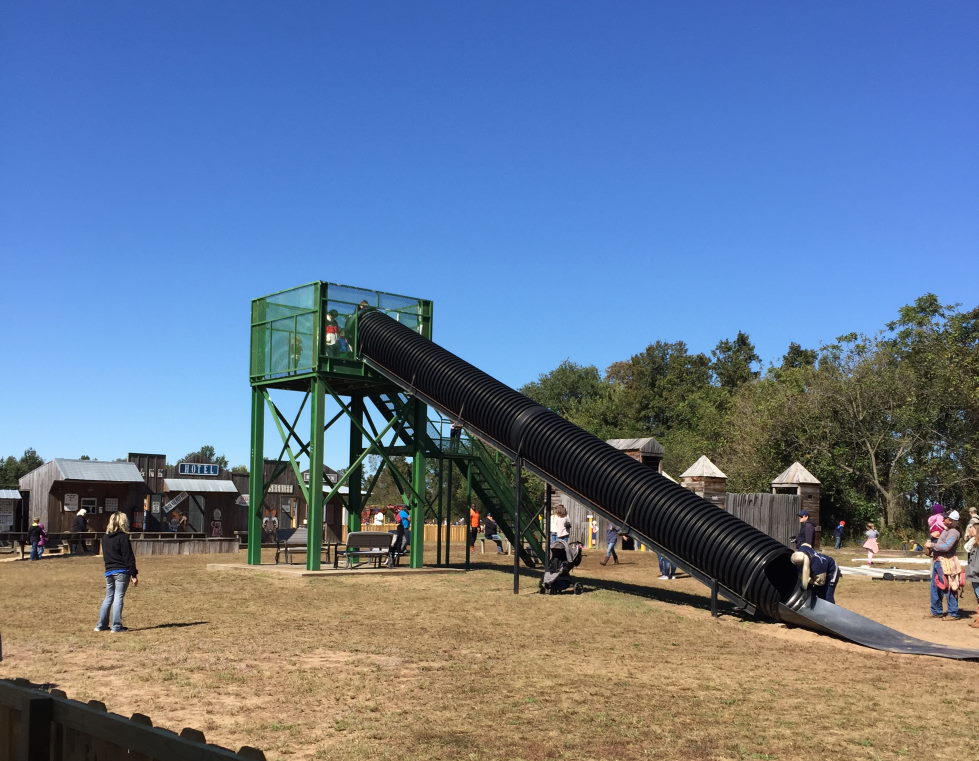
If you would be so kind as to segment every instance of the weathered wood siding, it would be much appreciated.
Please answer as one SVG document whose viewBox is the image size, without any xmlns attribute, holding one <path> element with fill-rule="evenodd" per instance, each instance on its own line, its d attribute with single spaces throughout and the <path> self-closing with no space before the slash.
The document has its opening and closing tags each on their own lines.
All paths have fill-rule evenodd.
<svg viewBox="0 0 979 761">
<path fill-rule="evenodd" d="M 233 553 L 239 552 L 239 544 L 236 538 L 157 539 L 148 539 L 132 538 L 132 544 L 135 555 L 179 555 L 202 554 Z"/>
<path fill-rule="evenodd" d="M 790 544 L 790 539 L 798 533 L 799 520 L 797 514 L 801 508 L 802 498 L 798 495 L 757 493 L 746 494 L 728 493 L 726 503 L 727 511 L 749 524 L 785 544 Z"/>
</svg>

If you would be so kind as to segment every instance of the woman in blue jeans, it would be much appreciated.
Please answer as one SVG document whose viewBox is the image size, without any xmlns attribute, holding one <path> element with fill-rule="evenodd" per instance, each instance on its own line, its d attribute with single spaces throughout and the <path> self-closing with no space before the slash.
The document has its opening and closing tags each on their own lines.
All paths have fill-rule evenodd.
<svg viewBox="0 0 979 761">
<path fill-rule="evenodd" d="M 103 631 L 110 630 L 110 611 L 111 613 L 111 631 L 116 633 L 126 631 L 122 621 L 124 599 L 130 580 L 134 586 L 138 584 L 136 562 L 129 536 L 129 520 L 123 512 L 114 512 L 109 520 L 106 533 L 102 540 L 102 553 L 104 561 L 106 593 L 100 608 L 98 622 L 94 631 Z"/>
<path fill-rule="evenodd" d="M 31 545 L 30 561 L 40 560 L 43 555 L 47 535 L 44 529 L 44 525 L 40 523 L 38 518 L 33 519 L 31 528 L 28 534 L 28 540 Z"/>
</svg>

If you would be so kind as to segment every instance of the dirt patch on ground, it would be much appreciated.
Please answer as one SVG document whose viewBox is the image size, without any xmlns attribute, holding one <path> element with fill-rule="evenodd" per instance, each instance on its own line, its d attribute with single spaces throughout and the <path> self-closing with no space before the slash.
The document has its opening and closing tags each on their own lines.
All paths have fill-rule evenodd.
<svg viewBox="0 0 979 761">
<path fill-rule="evenodd" d="M 119 635 L 92 632 L 103 585 L 98 558 L 70 558 L 0 564 L 7 593 L 2 618 L 4 656 L 0 675 L 55 685 L 77 700 L 98 699 L 118 714 L 144 713 L 166 728 L 195 727 L 221 746 L 259 746 L 272 759 L 446 759 L 688 759 L 791 759 L 812 757 L 866 759 L 934 757 L 939 739 L 942 757 L 973 758 L 978 664 L 878 652 L 810 632 L 728 614 L 712 619 L 706 588 L 691 579 L 659 582 L 655 554 L 622 552 L 623 564 L 601 568 L 593 550 L 575 574 L 587 587 L 583 595 L 536 595 L 536 578 L 524 577 L 519 595 L 513 595 L 508 558 L 485 555 L 486 565 L 467 574 L 391 574 L 308 579 L 256 573 L 206 571 L 210 557 L 162 557 L 141 559 L 141 584 L 127 596 L 126 623 L 133 631 Z M 928 584 L 844 577 L 838 592 L 839 603 L 915 637 L 956 646 L 979 648 L 979 630 L 928 618 Z M 948 714 L 956 717 L 937 739 L 933 721 Z"/>
</svg>

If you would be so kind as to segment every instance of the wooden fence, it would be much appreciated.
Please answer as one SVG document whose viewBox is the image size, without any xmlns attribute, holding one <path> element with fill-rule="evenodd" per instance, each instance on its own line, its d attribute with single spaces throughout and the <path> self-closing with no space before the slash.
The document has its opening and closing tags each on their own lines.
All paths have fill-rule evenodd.
<svg viewBox="0 0 979 761">
<path fill-rule="evenodd" d="M 790 539 L 798 533 L 799 519 L 797 515 L 801 508 L 801 496 L 785 494 L 753 493 L 748 494 L 728 493 L 726 503 L 727 511 L 784 544 L 790 544 Z"/>
<path fill-rule="evenodd" d="M 466 540 L 468 527 L 464 525 L 452 525 L 448 527 L 450 534 L 450 543 L 462 546 Z M 437 538 L 438 526 L 435 524 L 424 524 L 424 541 L 427 543 L 434 543 Z M 368 531 L 396 531 L 397 524 L 368 525 L 364 524 L 361 530 Z M 445 533 L 446 526 L 443 525 L 442 530 L 443 542 L 447 533 Z M 342 533 L 345 541 L 346 532 L 345 526 Z"/>
<path fill-rule="evenodd" d="M 202 732 L 187 728 L 179 734 L 152 726 L 152 721 L 140 713 L 128 718 L 107 712 L 105 705 L 97 701 L 86 703 L 70 700 L 59 690 L 47 691 L 22 679 L 0 681 L 0 758 L 22 761 L 123 761 L 265 761 L 264 752 L 246 745 L 236 753 L 222 747 L 208 744 Z"/>
</svg>

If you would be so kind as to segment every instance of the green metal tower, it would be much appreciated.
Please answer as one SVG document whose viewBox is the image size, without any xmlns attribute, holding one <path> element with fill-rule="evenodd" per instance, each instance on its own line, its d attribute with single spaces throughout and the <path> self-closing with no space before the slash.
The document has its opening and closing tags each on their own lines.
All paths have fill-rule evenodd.
<svg viewBox="0 0 979 761">
<path fill-rule="evenodd" d="M 426 406 L 413 399 L 406 400 L 408 420 L 398 413 L 379 427 L 367 413 L 368 401 L 377 401 L 390 410 L 390 400 L 399 396 L 399 389 L 356 359 L 356 348 L 342 331 L 347 318 L 363 307 L 376 307 L 430 339 L 432 326 L 432 303 L 426 300 L 318 281 L 252 300 L 250 370 L 252 394 L 248 564 L 261 563 L 261 507 L 266 493 L 264 440 L 267 419 L 271 420 L 283 443 L 276 460 L 293 469 L 308 507 L 308 542 L 307 569 L 319 570 L 323 525 L 323 505 L 347 486 L 348 529 L 358 530 L 362 505 L 361 485 L 364 461 L 369 454 L 379 454 L 389 466 L 392 451 L 413 458 L 411 480 L 400 479 L 399 485 L 406 499 L 413 526 L 422 527 L 425 510 L 425 453 L 420 438 L 410 434 L 427 420 Z M 324 469 L 327 432 L 344 419 L 349 422 L 348 451 L 345 456 L 333 452 L 333 460 L 349 462 L 340 479 L 324 493 Z M 423 530 L 414 530 L 409 562 L 413 568 L 422 565 Z M 303 476 L 303 462 L 308 463 L 308 481 Z M 326 418 L 331 402 L 335 410 Z"/>
<path fill-rule="evenodd" d="M 261 564 L 262 506 L 269 484 L 265 482 L 265 430 L 269 420 L 281 439 L 282 447 L 274 459 L 280 471 L 292 467 L 308 507 L 307 569 L 319 571 L 325 505 L 347 487 L 348 530 L 360 530 L 361 512 L 383 469 L 393 477 L 411 516 L 410 567 L 423 565 L 424 519 L 434 517 L 438 525 L 437 562 L 442 563 L 442 528 L 450 516 L 444 492 L 452 493 L 452 471 L 458 471 L 466 479 L 467 491 L 492 508 L 502 531 L 512 540 L 516 502 L 511 464 L 473 438 L 442 434 L 449 421 L 429 422 L 427 406 L 358 360 L 356 336 L 345 333 L 346 322 L 363 307 L 377 308 L 430 340 L 432 335 L 432 301 L 318 281 L 252 300 L 250 375 L 252 390 L 251 446 L 248 536 L 248 564 Z M 521 535 L 531 549 L 521 551 L 526 563 L 543 561 L 544 531 L 537 519 L 541 511 L 524 497 L 519 504 Z M 329 441 L 332 462 L 348 462 L 336 484 L 324 484 L 325 448 Z M 382 461 L 362 493 L 364 462 L 369 455 L 378 455 Z M 402 473 L 391 460 L 397 455 L 412 460 L 409 474 Z M 436 458 L 439 471 L 433 489 L 430 468 Z M 444 550 L 448 562 L 449 531 L 446 525 Z M 350 427 L 346 436 L 340 426 L 345 421 Z M 303 464 L 308 462 L 308 481 L 303 474 Z"/>
</svg>

